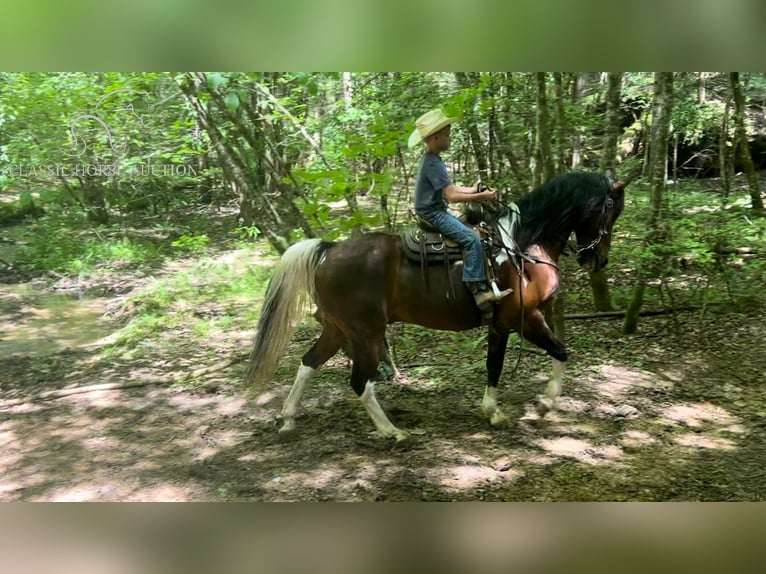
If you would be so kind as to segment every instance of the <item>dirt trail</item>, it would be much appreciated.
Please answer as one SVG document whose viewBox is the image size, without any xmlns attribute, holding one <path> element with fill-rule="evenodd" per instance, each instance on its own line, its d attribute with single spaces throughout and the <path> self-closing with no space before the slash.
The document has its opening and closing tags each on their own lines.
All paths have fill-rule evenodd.
<svg viewBox="0 0 766 574">
<path fill-rule="evenodd" d="M 343 359 L 327 367 L 305 401 L 299 435 L 291 442 L 280 442 L 274 421 L 289 386 L 276 386 L 264 395 L 250 398 L 229 382 L 240 374 L 237 367 L 219 375 L 213 392 L 157 387 L 90 393 L 36 404 L 28 403 L 0 412 L 0 500 L 758 500 L 764 495 L 764 410 L 752 412 L 756 404 L 763 405 L 763 393 L 746 380 L 757 371 L 735 369 L 742 361 L 715 366 L 669 348 L 667 353 L 685 362 L 655 362 L 651 370 L 629 368 L 617 363 L 595 363 L 568 379 L 560 411 L 539 422 L 528 400 L 542 382 L 538 376 L 501 395 L 508 408 L 514 401 L 522 420 L 507 430 L 491 430 L 479 414 L 480 380 L 434 384 L 424 378 L 379 385 L 379 397 L 397 424 L 417 432 L 410 445 L 396 449 L 372 435 L 370 422 L 345 385 L 348 369 Z M 43 372 L 29 359 L 3 362 L 2 395 L 57 386 L 56 375 L 77 370 L 79 379 L 98 383 L 154 374 L 148 366 L 118 365 L 106 370 L 87 369 L 88 352 L 59 353 Z M 617 414 L 623 404 L 636 408 L 626 417 Z"/>
<path fill-rule="evenodd" d="M 450 355 L 455 342 L 444 334 L 407 327 L 406 334 L 424 342 L 413 356 L 399 356 L 405 375 L 400 381 L 378 384 L 379 400 L 397 425 L 415 432 L 410 443 L 397 448 L 373 435 L 371 422 L 348 386 L 349 362 L 341 356 L 332 359 L 307 392 L 295 439 L 280 442 L 275 421 L 312 332 L 299 332 L 266 392 L 254 397 L 239 386 L 244 365 L 240 363 L 185 386 L 155 386 L 87 393 L 0 409 L 0 501 L 90 500 L 157 500 L 180 501 L 223 500 L 300 501 L 325 500 L 762 500 L 766 495 L 766 391 L 760 381 L 766 366 L 766 337 L 759 317 L 731 316 L 706 319 L 686 315 L 681 317 L 682 337 L 667 335 L 668 318 L 645 319 L 643 337 L 622 337 L 619 321 L 580 321 L 569 324 L 570 361 L 559 411 L 541 420 L 532 407 L 532 397 L 542 389 L 549 366 L 547 358 L 525 352 L 515 383 L 507 380 L 517 356 L 509 351 L 499 400 L 515 421 L 508 429 L 492 430 L 479 411 L 484 375 L 482 358 Z M 102 358 L 98 346 L 73 343 L 36 355 L 39 344 L 0 353 L 0 392 L 4 401 L 74 384 L 92 384 L 157 378 L 206 365 L 196 345 L 185 343 L 181 331 L 171 357 L 161 350 L 134 360 Z M 8 325 L 31 325 L 29 299 L 5 292 L 0 313 L 8 337 Z M 248 333 L 223 338 L 215 361 L 246 351 Z M 456 380 L 454 364 L 471 375 Z"/>
</svg>

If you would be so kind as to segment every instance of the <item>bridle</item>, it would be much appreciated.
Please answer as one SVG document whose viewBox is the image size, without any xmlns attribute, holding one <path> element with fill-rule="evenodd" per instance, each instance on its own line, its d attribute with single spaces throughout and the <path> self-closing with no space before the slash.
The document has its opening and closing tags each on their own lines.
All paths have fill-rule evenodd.
<svg viewBox="0 0 766 574">
<path fill-rule="evenodd" d="M 567 245 L 574 255 L 578 255 L 585 251 L 595 248 L 605 236 L 609 235 L 607 228 L 605 215 L 606 215 L 608 209 L 611 209 L 614 205 L 614 201 L 608 194 L 603 204 L 601 217 L 603 221 L 603 223 L 596 237 L 588 244 L 584 246 L 575 245 L 574 247 L 569 243 Z"/>
</svg>

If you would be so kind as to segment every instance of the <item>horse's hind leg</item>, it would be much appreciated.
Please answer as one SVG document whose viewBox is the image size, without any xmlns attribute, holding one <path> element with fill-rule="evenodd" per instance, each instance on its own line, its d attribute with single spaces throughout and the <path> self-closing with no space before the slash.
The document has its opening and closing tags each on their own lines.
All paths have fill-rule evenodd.
<svg viewBox="0 0 766 574">
<path fill-rule="evenodd" d="M 408 438 L 408 433 L 397 428 L 389 419 L 377 401 L 374 390 L 375 384 L 373 380 L 376 373 L 383 341 L 353 342 L 354 360 L 351 377 L 351 386 L 361 401 L 371 418 L 377 430 L 383 437 L 392 438 L 399 442 Z"/>
<path fill-rule="evenodd" d="M 284 404 L 281 414 L 283 424 L 279 431 L 282 436 L 295 431 L 295 417 L 298 413 L 300 401 L 307 384 L 313 377 L 321 366 L 338 351 L 344 339 L 343 335 L 338 328 L 329 323 L 324 325 L 322 333 L 310 350 L 303 356 L 302 363 L 290 392 Z"/>
<path fill-rule="evenodd" d="M 387 338 L 384 338 L 380 351 L 378 368 L 375 379 L 378 380 L 384 379 L 389 381 L 399 378 L 400 373 L 393 360 L 389 351 L 390 347 Z M 354 352 L 350 341 L 344 341 L 342 348 L 351 361 L 354 362 Z"/>
</svg>

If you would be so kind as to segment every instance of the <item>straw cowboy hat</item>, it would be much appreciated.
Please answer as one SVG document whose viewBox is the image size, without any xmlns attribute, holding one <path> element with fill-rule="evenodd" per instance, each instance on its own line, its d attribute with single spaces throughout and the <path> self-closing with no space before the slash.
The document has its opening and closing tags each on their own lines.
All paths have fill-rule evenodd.
<svg viewBox="0 0 766 574">
<path fill-rule="evenodd" d="M 413 147 L 429 136 L 437 132 L 443 128 L 455 122 L 457 118 L 447 117 L 441 109 L 434 109 L 420 116 L 416 121 L 416 127 L 410 136 L 408 142 L 409 148 Z"/>
</svg>

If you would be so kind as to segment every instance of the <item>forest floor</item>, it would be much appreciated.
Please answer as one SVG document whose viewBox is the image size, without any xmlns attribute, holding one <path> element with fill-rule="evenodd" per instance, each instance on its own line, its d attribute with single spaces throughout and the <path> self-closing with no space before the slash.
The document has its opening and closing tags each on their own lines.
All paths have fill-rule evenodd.
<svg viewBox="0 0 766 574">
<path fill-rule="evenodd" d="M 485 381 L 483 332 L 444 333 L 407 326 L 392 329 L 401 376 L 398 380 L 377 383 L 378 398 L 396 425 L 413 432 L 409 442 L 396 446 L 374 435 L 372 422 L 348 385 L 349 362 L 341 353 L 328 363 L 306 391 L 296 437 L 286 441 L 277 434 L 278 416 L 303 354 L 318 331 L 310 320 L 300 326 L 268 387 L 261 394 L 242 388 L 243 361 L 179 384 L 166 384 L 167 377 L 247 354 L 255 325 L 217 323 L 202 332 L 190 321 L 252 312 L 261 302 L 210 299 L 198 304 L 173 329 L 158 329 L 126 349 L 114 344 L 141 308 L 134 295 L 155 281 L 192 265 L 194 259 L 170 261 L 150 274 L 129 269 L 105 270 L 84 280 L 26 278 L 22 288 L 9 276 L 0 289 L 0 501 L 607 501 L 753 501 L 766 499 L 766 332 L 761 311 L 749 314 L 692 311 L 642 319 L 638 336 L 623 336 L 619 318 L 567 321 L 568 366 L 559 410 L 540 419 L 532 404 L 550 372 L 550 360 L 526 345 L 514 380 L 510 381 L 518 356 L 518 339 L 510 339 L 499 399 L 513 421 L 507 429 L 492 429 L 479 409 Z M 220 252 L 214 259 L 235 268 L 272 265 L 273 259 L 255 249 Z M 85 385 L 127 382 L 144 386 L 85 392 L 45 401 L 35 396 L 42 392 Z"/>
</svg>

